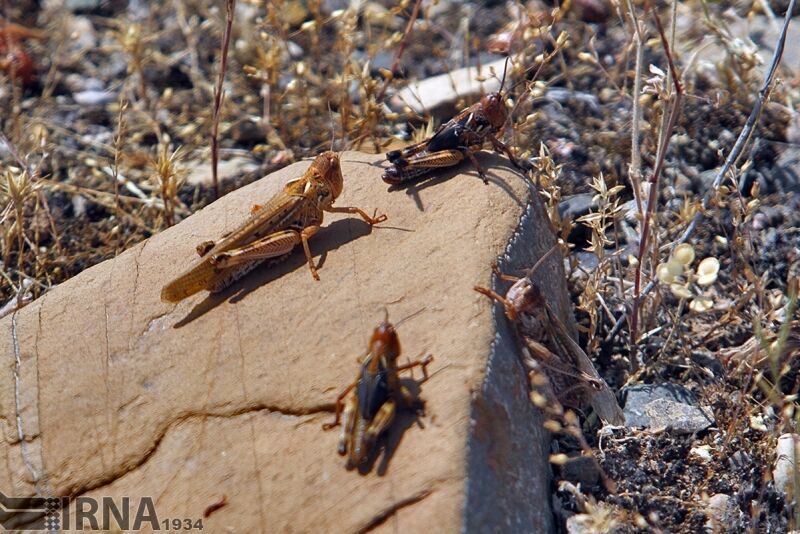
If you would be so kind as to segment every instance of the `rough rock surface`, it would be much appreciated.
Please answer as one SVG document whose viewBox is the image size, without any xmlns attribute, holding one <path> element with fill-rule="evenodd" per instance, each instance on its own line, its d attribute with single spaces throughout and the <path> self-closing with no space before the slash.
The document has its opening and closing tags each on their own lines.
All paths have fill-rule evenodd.
<svg viewBox="0 0 800 534">
<path fill-rule="evenodd" d="M 319 283 L 313 280 L 299 250 L 281 265 L 259 268 L 217 297 L 203 292 L 173 306 L 159 301 L 160 288 L 193 260 L 198 242 L 217 238 L 243 221 L 252 203 L 262 201 L 307 167 L 308 161 L 297 163 L 228 195 L 184 221 L 115 258 L 87 270 L 0 322 L 0 489 L 13 495 L 78 496 L 152 497 L 161 518 L 200 518 L 209 505 L 226 502 L 203 521 L 208 532 L 300 532 L 394 530 L 543 532 L 550 530 L 548 438 L 527 398 L 526 384 L 503 313 L 471 287 L 493 284 L 490 266 L 500 255 L 503 271 L 521 273 L 554 243 L 538 197 L 529 204 L 528 184 L 497 155 L 480 155 L 492 183 L 487 186 L 465 166 L 405 189 L 390 192 L 379 178 L 381 157 L 350 152 L 342 154 L 345 190 L 336 204 L 386 212 L 390 220 L 372 230 L 359 219 L 331 213 L 311 249 L 321 263 Z M 431 378 L 419 387 L 427 412 L 417 420 L 409 413 L 395 421 L 383 451 L 366 474 L 347 470 L 336 452 L 337 431 L 322 431 L 337 393 L 352 380 L 372 330 L 381 319 L 385 306 L 394 322 L 411 315 L 398 329 L 406 358 L 435 354 Z M 561 262 L 553 255 L 535 276 L 564 322 L 572 327 Z"/>
</svg>

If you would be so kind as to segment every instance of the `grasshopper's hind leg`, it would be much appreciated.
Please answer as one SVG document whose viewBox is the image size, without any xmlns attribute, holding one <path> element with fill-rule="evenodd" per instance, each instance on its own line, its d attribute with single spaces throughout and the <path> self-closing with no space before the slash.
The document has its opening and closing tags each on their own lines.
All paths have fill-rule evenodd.
<svg viewBox="0 0 800 534">
<path fill-rule="evenodd" d="M 352 439 L 353 439 L 355 423 L 357 415 L 357 399 L 355 395 L 353 395 L 345 402 L 343 416 L 343 422 L 340 434 L 338 446 L 338 453 L 343 456 L 347 454 L 353 447 Z"/>
<path fill-rule="evenodd" d="M 212 261 L 217 268 L 226 268 L 254 261 L 279 257 L 290 252 L 296 244 L 302 244 L 312 275 L 315 279 L 319 280 L 310 250 L 308 239 L 319 231 L 320 227 L 316 225 L 304 228 L 301 232 L 294 230 L 285 230 L 268 235 L 246 246 L 217 254 L 212 257 Z"/>
<path fill-rule="evenodd" d="M 396 403 L 393 399 L 389 399 L 384 403 L 376 414 L 367 428 L 365 434 L 365 441 L 370 448 L 382 433 L 389 427 L 394 419 L 396 411 Z"/>
</svg>

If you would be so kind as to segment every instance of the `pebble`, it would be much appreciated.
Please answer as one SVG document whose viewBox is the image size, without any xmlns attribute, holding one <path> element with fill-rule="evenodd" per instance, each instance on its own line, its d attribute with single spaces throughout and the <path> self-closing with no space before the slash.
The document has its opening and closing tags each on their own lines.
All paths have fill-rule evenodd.
<svg viewBox="0 0 800 534">
<path fill-rule="evenodd" d="M 303 58 L 305 54 L 304 49 L 298 44 L 292 41 L 287 41 L 286 43 L 288 52 L 291 58 L 295 60 L 299 60 Z"/>
<path fill-rule="evenodd" d="M 773 478 L 776 489 L 783 492 L 790 493 L 793 487 L 793 481 L 795 468 L 794 459 L 794 455 L 800 455 L 800 435 L 796 434 L 783 434 L 778 439 L 776 450 L 776 459 L 775 466 L 773 470 Z M 793 452 L 793 443 L 795 449 Z"/>
<path fill-rule="evenodd" d="M 94 27 L 90 19 L 85 16 L 65 16 L 62 22 L 69 32 L 70 38 L 66 44 L 69 52 L 74 53 L 78 53 L 96 48 L 98 44 L 97 35 Z"/>
<path fill-rule="evenodd" d="M 644 413 L 649 419 L 648 428 L 667 428 L 678 434 L 689 434 L 701 431 L 711 426 L 715 422 L 713 413 L 708 407 L 699 407 L 664 399 L 658 399 L 647 403 L 644 407 Z"/>
<path fill-rule="evenodd" d="M 705 526 L 706 532 L 719 533 L 736 531 L 736 527 L 741 521 L 741 512 L 736 505 L 736 502 L 729 495 L 723 494 L 715 494 L 709 498 L 706 511 L 707 519 Z"/>
<path fill-rule="evenodd" d="M 713 412 L 707 407 L 698 407 L 691 392 L 687 389 L 675 384 L 663 384 L 659 385 L 638 385 L 624 389 L 625 405 L 623 410 L 627 427 L 641 427 L 657 429 L 667 428 L 678 434 L 689 434 L 703 430 L 714 424 Z"/>
<path fill-rule="evenodd" d="M 680 385 L 666 383 L 668 384 L 644 384 L 632 386 L 624 388 L 622 392 L 624 401 L 624 411 L 626 419 L 626 425 L 634 427 L 644 427 L 648 425 L 648 420 L 644 413 L 644 409 L 645 405 L 654 400 L 661 399 L 667 399 L 682 403 L 694 405 L 695 401 L 694 395 L 687 389 Z"/>
<path fill-rule="evenodd" d="M 106 91 L 88 90 L 86 91 L 81 91 L 73 94 L 73 98 L 77 104 L 89 106 L 107 104 L 116 101 L 117 95 L 114 93 Z"/>
</svg>

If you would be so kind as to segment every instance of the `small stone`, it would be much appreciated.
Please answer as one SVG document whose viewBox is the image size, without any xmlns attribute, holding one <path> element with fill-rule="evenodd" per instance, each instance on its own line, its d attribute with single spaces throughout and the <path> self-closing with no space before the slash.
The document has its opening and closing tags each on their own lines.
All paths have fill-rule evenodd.
<svg viewBox="0 0 800 534">
<path fill-rule="evenodd" d="M 736 505 L 736 502 L 729 495 L 723 494 L 716 494 L 709 498 L 706 513 L 708 519 L 705 524 L 706 532 L 717 533 L 737 531 L 737 527 L 741 520 L 741 512 Z"/>
<path fill-rule="evenodd" d="M 776 489 L 783 492 L 787 493 L 787 497 L 791 500 L 790 496 L 793 492 L 795 465 L 795 458 L 800 452 L 800 435 L 796 434 L 783 434 L 778 439 L 776 450 L 776 460 L 773 472 L 773 477 Z"/>
<path fill-rule="evenodd" d="M 697 404 L 694 396 L 689 390 L 679 385 L 666 383 L 668 384 L 644 384 L 623 388 L 624 410 L 626 421 L 626 426 L 633 427 L 649 427 L 649 419 L 645 414 L 645 407 L 650 402 L 659 399 L 666 399 L 680 403 L 692 405 Z"/>
<path fill-rule="evenodd" d="M 107 104 L 116 101 L 117 95 L 114 93 L 106 91 L 86 90 L 88 91 L 83 91 L 73 94 L 73 98 L 77 104 L 89 106 Z"/>
<path fill-rule="evenodd" d="M 644 408 L 645 415 L 649 418 L 648 427 L 653 428 L 667 428 L 678 434 L 689 434 L 701 431 L 715 423 L 713 412 L 707 407 L 699 407 L 664 399 L 658 399 L 648 403 Z"/>
<path fill-rule="evenodd" d="M 712 458 L 710 451 L 710 447 L 707 445 L 703 445 L 705 446 L 694 447 L 690 449 L 690 454 L 695 457 L 696 457 L 703 463 L 708 463 Z"/>
<path fill-rule="evenodd" d="M 74 215 L 72 215 L 76 218 L 80 218 L 86 215 L 87 200 L 83 196 L 79 195 L 74 195 L 71 199 Z"/>
<path fill-rule="evenodd" d="M 62 22 L 69 32 L 70 38 L 66 44 L 68 52 L 76 53 L 97 48 L 97 35 L 94 26 L 89 18 L 84 16 L 71 16 L 67 15 Z"/>
<path fill-rule="evenodd" d="M 301 60 L 304 56 L 304 50 L 301 46 L 296 43 L 292 41 L 287 41 L 287 49 L 289 54 L 291 58 L 295 60 Z"/>
</svg>

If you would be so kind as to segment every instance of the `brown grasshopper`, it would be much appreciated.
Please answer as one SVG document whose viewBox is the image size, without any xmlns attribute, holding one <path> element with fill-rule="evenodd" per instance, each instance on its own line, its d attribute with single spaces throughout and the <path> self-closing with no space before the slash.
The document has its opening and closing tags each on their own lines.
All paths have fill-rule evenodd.
<svg viewBox="0 0 800 534">
<path fill-rule="evenodd" d="M 177 302 L 202 290 L 213 292 L 222 290 L 266 260 L 279 260 L 285 258 L 297 244 L 302 244 L 311 274 L 315 279 L 319 280 L 309 245 L 309 239 L 320 230 L 324 212 L 357 214 L 370 225 L 386 221 L 386 216 L 371 217 L 361 209 L 354 207 L 332 207 L 333 203 L 342 192 L 343 180 L 338 154 L 328 151 L 317 156 L 303 176 L 287 183 L 281 192 L 272 197 L 264 206 L 254 205 L 251 210 L 251 216 L 238 228 L 228 234 L 219 242 L 207 241 L 198 245 L 197 252 L 202 258 L 187 271 L 163 287 L 160 298 L 166 302 Z"/>
<path fill-rule="evenodd" d="M 373 332 L 366 354 L 360 362 L 360 367 L 355 381 L 342 391 L 335 402 L 335 421 L 324 424 L 323 429 L 328 430 L 337 426 L 343 418 L 338 450 L 340 455 L 348 455 L 347 464 L 348 468 L 357 466 L 366 462 L 376 441 L 384 431 L 388 429 L 394 418 L 398 404 L 408 407 L 414 407 L 415 400 L 407 388 L 400 383 L 399 372 L 420 366 L 422 368 L 423 380 L 428 379 L 427 367 L 433 360 L 433 355 L 398 367 L 397 362 L 400 355 L 400 343 L 394 326 L 388 322 L 388 316 Z"/>
<path fill-rule="evenodd" d="M 502 280 L 514 282 L 504 297 L 487 288 L 475 286 L 475 290 L 504 305 L 506 316 L 514 325 L 520 347 L 523 366 L 530 372 L 543 372 L 551 384 L 545 386 L 545 392 L 550 396 L 554 395 L 561 404 L 579 409 L 587 404 L 591 405 L 602 420 L 616 426 L 624 425 L 624 416 L 613 393 L 597 372 L 589 357 L 573 339 L 545 299 L 541 291 L 531 278 L 536 266 L 523 279 L 495 272 Z M 547 257 L 548 253 L 539 263 Z"/>
<path fill-rule="evenodd" d="M 508 61 L 506 62 L 500 90 L 483 96 L 479 102 L 464 109 L 446 123 L 441 125 L 431 137 L 401 150 L 390 151 L 386 155 L 390 165 L 382 175 L 382 179 L 387 183 L 396 185 L 420 176 L 439 168 L 454 166 L 467 158 L 475 168 L 484 182 L 488 183 L 486 174 L 473 154 L 482 149 L 488 140 L 496 152 L 506 154 L 514 165 L 525 172 L 530 169 L 528 165 L 517 160 L 507 145 L 501 142 L 498 137 L 507 122 L 506 97 L 503 93 L 503 89 Z M 513 90 L 516 84 L 509 91 Z"/>
</svg>

